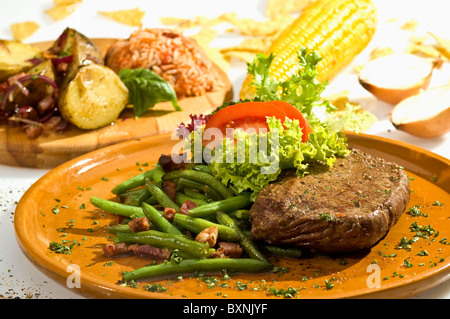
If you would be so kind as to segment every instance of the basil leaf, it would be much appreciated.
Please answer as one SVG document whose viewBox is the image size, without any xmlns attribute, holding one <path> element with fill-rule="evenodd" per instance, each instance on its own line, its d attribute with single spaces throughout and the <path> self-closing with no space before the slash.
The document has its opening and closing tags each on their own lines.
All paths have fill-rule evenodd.
<svg viewBox="0 0 450 319">
<path fill-rule="evenodd" d="M 178 104 L 176 94 L 173 88 L 169 83 L 152 71 L 148 69 L 137 68 L 135 69 L 123 69 L 118 72 L 118 75 L 129 91 L 129 103 L 132 104 L 135 116 L 139 117 L 156 104 L 160 102 L 170 101 L 177 112 L 182 110 Z"/>
</svg>

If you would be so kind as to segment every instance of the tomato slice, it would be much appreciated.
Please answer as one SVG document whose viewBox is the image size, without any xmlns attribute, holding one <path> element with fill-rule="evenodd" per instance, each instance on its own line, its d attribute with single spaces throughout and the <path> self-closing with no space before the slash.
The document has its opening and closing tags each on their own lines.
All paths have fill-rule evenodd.
<svg viewBox="0 0 450 319">
<path fill-rule="evenodd" d="M 209 129 L 219 129 L 222 134 L 220 141 L 215 141 L 215 137 L 210 139 L 210 136 L 206 136 L 203 141 L 204 145 L 211 143 L 216 146 L 226 134 L 226 128 L 236 129 L 240 128 L 244 130 L 253 129 L 259 132 L 263 129 L 268 130 L 266 117 L 275 117 L 283 122 L 286 118 L 299 120 L 299 124 L 302 129 L 302 142 L 307 142 L 309 133 L 313 131 L 309 123 L 299 110 L 289 103 L 281 101 L 277 101 L 259 102 L 256 101 L 252 102 L 245 102 L 232 105 L 218 111 L 214 114 L 208 120 L 205 127 L 205 133 Z"/>
</svg>

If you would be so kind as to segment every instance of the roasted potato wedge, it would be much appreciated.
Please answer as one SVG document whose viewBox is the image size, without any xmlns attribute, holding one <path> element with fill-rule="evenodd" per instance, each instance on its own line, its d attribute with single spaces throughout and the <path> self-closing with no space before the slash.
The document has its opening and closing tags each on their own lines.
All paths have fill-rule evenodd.
<svg viewBox="0 0 450 319">
<path fill-rule="evenodd" d="M 42 54 L 40 50 L 28 44 L 23 43 L 19 41 L 0 40 L 0 83 L 8 79 L 8 78 L 21 72 L 26 72 L 35 65 L 29 60 L 42 57 Z"/>
<path fill-rule="evenodd" d="M 126 106 L 128 102 L 128 90 L 115 72 L 105 66 L 96 63 L 83 66 L 78 69 L 74 76 L 62 90 L 59 100 L 59 106 L 60 112 L 64 119 L 76 126 L 82 129 L 96 129 L 109 124 L 116 120 L 121 112 Z"/>
<path fill-rule="evenodd" d="M 99 49 L 94 42 L 93 42 L 87 37 L 74 29 L 66 28 L 63 33 L 55 42 L 52 47 L 53 51 L 58 53 L 59 57 L 72 56 L 71 62 L 69 63 L 67 72 L 61 84 L 62 87 L 66 86 L 74 77 L 78 70 L 81 66 L 94 63 L 103 65 L 104 63 L 103 57 Z"/>
</svg>

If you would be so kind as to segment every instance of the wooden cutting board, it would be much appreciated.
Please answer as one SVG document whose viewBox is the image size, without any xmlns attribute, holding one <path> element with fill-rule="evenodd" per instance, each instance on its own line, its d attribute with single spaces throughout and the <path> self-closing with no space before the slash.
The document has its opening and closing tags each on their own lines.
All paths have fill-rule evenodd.
<svg viewBox="0 0 450 319">
<path fill-rule="evenodd" d="M 171 132 L 181 123 L 189 120 L 189 114 L 202 114 L 214 109 L 224 102 L 233 99 L 232 83 L 225 72 L 217 66 L 215 66 L 224 85 L 222 89 L 208 93 L 202 96 L 179 99 L 178 103 L 184 111 L 175 111 L 170 102 L 159 103 L 140 118 L 135 118 L 131 107 L 124 110 L 118 120 L 108 126 L 94 130 L 82 130 L 72 126 L 70 130 L 62 134 L 52 133 L 48 136 L 42 135 L 35 139 L 29 139 L 23 131 L 16 127 L 10 128 L 4 126 L 0 127 L 0 164 L 14 166 L 38 168 L 53 168 L 71 159 L 91 151 L 110 145 L 134 139 Z M 107 49 L 116 39 L 92 39 L 97 45 L 104 55 Z M 51 46 L 52 42 L 42 42 L 34 45 L 43 50 Z"/>
</svg>

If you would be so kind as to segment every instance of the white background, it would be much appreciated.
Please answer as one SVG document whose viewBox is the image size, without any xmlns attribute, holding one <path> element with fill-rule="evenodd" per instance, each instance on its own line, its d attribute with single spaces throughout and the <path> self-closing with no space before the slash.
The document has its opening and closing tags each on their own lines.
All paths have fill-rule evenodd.
<svg viewBox="0 0 450 319">
<path fill-rule="evenodd" d="M 98 11 L 109 11 L 139 7 L 146 12 L 143 22 L 144 27 L 160 27 L 159 17 L 175 16 L 185 18 L 200 16 L 215 17 L 223 13 L 236 12 L 239 17 L 249 17 L 263 20 L 266 1 L 260 0 L 179 0 L 149 1 L 85 0 L 72 15 L 61 21 L 56 22 L 43 11 L 53 6 L 53 0 L 0 0 L 0 39 L 12 39 L 10 24 L 30 20 L 40 24 L 40 29 L 25 42 L 34 42 L 55 39 L 67 25 L 91 37 L 127 37 L 135 28 L 120 24 L 98 14 Z M 39 271 L 24 256 L 16 242 L 13 224 L 15 207 L 25 190 L 48 170 L 12 167 L 0 165 L 0 298 L 83 298 L 73 291 L 54 282 Z M 354 60 L 353 64 L 366 62 L 370 51 L 377 46 L 390 46 L 399 49 L 407 43 L 407 34 L 399 29 L 399 25 L 411 19 L 417 20 L 424 31 L 431 31 L 450 39 L 450 20 L 448 16 L 447 1 L 403 1 L 374 0 L 379 10 L 379 25 L 376 35 L 365 51 Z M 395 130 L 387 118 L 393 106 L 378 101 L 359 86 L 353 68 L 350 66 L 329 84 L 327 91 L 349 90 L 351 99 L 358 102 L 365 108 L 377 116 L 378 121 L 367 133 L 382 136 L 420 146 L 450 159 L 450 133 L 440 138 L 422 139 Z M 246 73 L 245 64 L 239 61 L 233 61 L 228 73 L 233 83 L 236 98 Z M 450 298 L 450 280 L 413 298 Z M 239 43 L 242 38 L 229 34 L 213 41 L 213 45 L 222 46 Z M 442 71 L 436 74 L 433 79 L 432 86 L 448 82 L 450 77 L 447 67 Z"/>
</svg>

